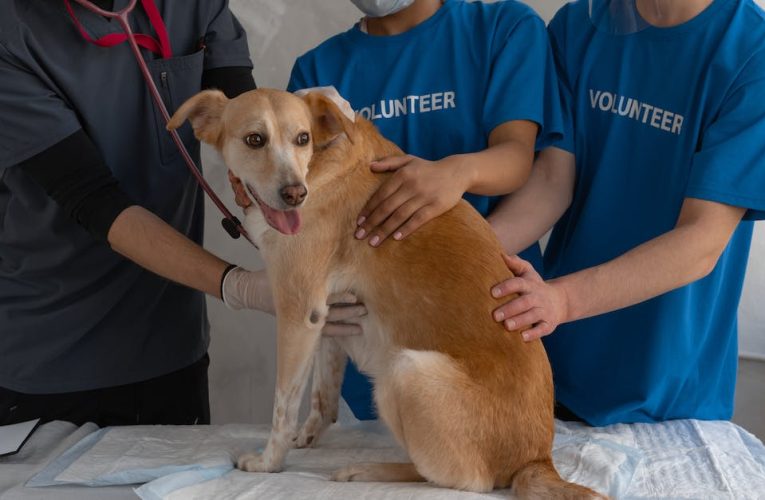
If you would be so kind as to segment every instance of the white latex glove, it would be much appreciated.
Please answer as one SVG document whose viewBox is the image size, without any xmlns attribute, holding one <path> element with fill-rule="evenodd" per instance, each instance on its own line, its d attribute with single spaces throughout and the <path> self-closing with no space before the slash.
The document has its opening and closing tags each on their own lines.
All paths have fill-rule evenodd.
<svg viewBox="0 0 765 500">
<path fill-rule="evenodd" d="M 274 315 L 275 309 L 270 284 L 265 270 L 255 271 L 248 271 L 240 267 L 235 267 L 225 275 L 222 285 L 222 300 L 231 310 L 248 309 L 254 309 Z"/>
<path fill-rule="evenodd" d="M 340 95 L 334 86 L 324 86 L 320 87 L 314 87 L 298 90 L 294 92 L 295 95 L 301 97 L 309 93 L 319 93 L 325 96 L 331 100 L 350 121 L 355 122 L 355 114 L 349 102 Z"/>
<path fill-rule="evenodd" d="M 259 310 L 274 315 L 275 309 L 270 284 L 265 270 L 250 271 L 237 267 L 227 273 L 222 283 L 222 298 L 227 307 L 233 310 L 238 310 L 244 308 Z M 352 293 L 334 294 L 328 297 L 327 303 L 330 307 L 325 325 L 321 333 L 326 336 L 344 336 L 357 335 L 363 333 L 359 320 L 368 314 L 366 309 Z"/>
</svg>

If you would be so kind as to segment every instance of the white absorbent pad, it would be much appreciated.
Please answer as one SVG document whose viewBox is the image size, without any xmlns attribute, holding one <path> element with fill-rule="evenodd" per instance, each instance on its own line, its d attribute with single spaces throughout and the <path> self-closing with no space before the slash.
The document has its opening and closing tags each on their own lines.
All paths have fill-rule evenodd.
<svg viewBox="0 0 765 500">
<path fill-rule="evenodd" d="M 262 498 L 277 499 L 312 498 L 345 499 L 431 498 L 435 499 L 506 498 L 508 491 L 479 495 L 441 489 L 427 484 L 333 483 L 327 479 L 334 470 L 353 463 L 375 461 L 392 462 L 409 461 L 379 421 L 332 426 L 314 448 L 290 451 L 283 472 L 278 474 L 247 473 L 234 470 L 233 464 L 238 454 L 264 448 L 269 432 L 269 426 L 226 425 L 222 426 L 143 426 L 103 429 L 92 434 L 66 452 L 30 481 L 27 486 L 58 484 L 103 485 L 149 483 L 135 490 L 142 499 Z M 592 428 L 577 424 L 556 422 L 556 436 L 553 455 L 556 466 L 563 477 L 618 498 L 762 498 L 765 491 L 765 446 L 746 431 L 728 422 L 675 421 L 659 424 L 639 424 Z"/>
<path fill-rule="evenodd" d="M 332 426 L 319 442 L 316 448 L 289 451 L 283 472 L 276 474 L 256 474 L 232 470 L 216 478 L 204 471 L 191 471 L 164 477 L 135 490 L 143 500 L 202 498 L 290 499 L 303 498 L 334 500 L 339 499 L 390 499 L 410 498 L 438 500 L 442 499 L 507 498 L 509 491 L 497 491 L 488 495 L 474 494 L 445 489 L 422 483 L 338 483 L 327 480 L 332 472 L 347 465 L 364 462 L 409 462 L 406 453 L 398 447 L 386 428 L 379 422 L 360 422 L 352 425 Z M 556 437 L 553 454 L 556 465 L 565 478 L 614 495 L 622 494 L 632 478 L 640 459 L 638 450 L 599 438 L 591 439 L 575 432 Z M 263 428 L 261 447 L 265 445 L 269 429 Z"/>
</svg>

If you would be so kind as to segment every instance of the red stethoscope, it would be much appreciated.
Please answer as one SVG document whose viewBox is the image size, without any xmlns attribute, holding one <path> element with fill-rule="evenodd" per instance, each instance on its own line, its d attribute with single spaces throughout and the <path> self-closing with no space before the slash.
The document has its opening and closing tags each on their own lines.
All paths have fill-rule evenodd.
<svg viewBox="0 0 765 500">
<path fill-rule="evenodd" d="M 170 116 L 145 61 L 142 56 L 139 47 L 145 48 L 165 58 L 172 58 L 172 51 L 166 27 L 154 0 L 141 0 L 142 5 L 157 35 L 157 38 L 144 34 L 134 34 L 128 22 L 128 16 L 135 8 L 138 0 L 130 0 L 128 6 L 121 10 L 115 12 L 104 10 L 87 0 L 75 0 L 78 4 L 91 11 L 108 19 L 117 19 L 124 33 L 120 34 L 113 33 L 94 40 L 86 31 L 77 18 L 69 0 L 64 0 L 66 8 L 80 34 L 87 41 L 102 47 L 111 47 L 128 42 L 155 103 L 162 115 L 165 123 L 169 122 Z M 176 130 L 171 130 L 170 133 L 189 169 L 201 187 L 224 216 L 221 224 L 231 237 L 235 239 L 242 235 L 257 248 L 236 216 L 230 212 L 206 181 L 185 147 Z"/>
</svg>

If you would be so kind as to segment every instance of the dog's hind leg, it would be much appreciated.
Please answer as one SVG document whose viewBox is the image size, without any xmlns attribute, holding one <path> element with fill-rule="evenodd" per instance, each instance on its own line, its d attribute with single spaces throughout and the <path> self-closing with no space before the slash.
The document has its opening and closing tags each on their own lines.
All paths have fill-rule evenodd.
<svg viewBox="0 0 765 500">
<path fill-rule="evenodd" d="M 320 344 L 314 360 L 313 377 L 310 412 L 297 437 L 296 446 L 300 448 L 311 446 L 317 441 L 326 428 L 337 420 L 340 390 L 347 361 L 347 356 L 335 339 L 325 337 L 320 340 Z"/>
<path fill-rule="evenodd" d="M 428 480 L 441 486 L 479 492 L 487 492 L 493 490 L 495 479 L 486 462 L 485 450 L 480 448 L 481 432 L 474 419 L 481 398 L 476 398 L 474 383 L 465 375 L 453 359 L 445 354 L 429 351 L 403 350 L 395 356 L 387 373 L 376 380 L 375 393 L 379 414 L 409 454 L 418 473 Z M 364 474 L 360 474 L 353 479 L 363 480 Z"/>
</svg>

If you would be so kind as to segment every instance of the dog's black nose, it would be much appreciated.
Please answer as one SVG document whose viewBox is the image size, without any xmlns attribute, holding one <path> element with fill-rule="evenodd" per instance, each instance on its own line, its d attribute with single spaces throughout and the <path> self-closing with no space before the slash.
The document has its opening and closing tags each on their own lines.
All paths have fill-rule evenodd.
<svg viewBox="0 0 765 500">
<path fill-rule="evenodd" d="M 282 198 L 288 205 L 296 206 L 302 203 L 307 195 L 307 191 L 306 187 L 302 184 L 297 184 L 293 185 L 289 185 L 282 188 L 280 192 Z"/>
</svg>

